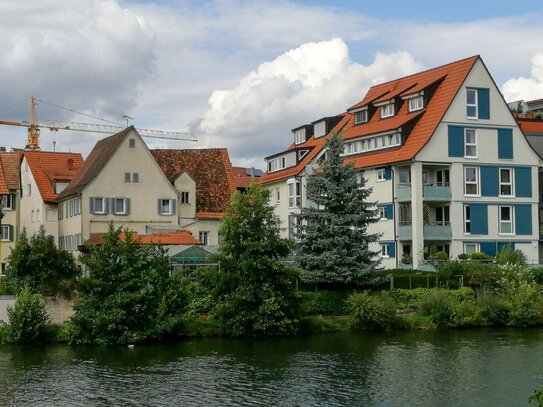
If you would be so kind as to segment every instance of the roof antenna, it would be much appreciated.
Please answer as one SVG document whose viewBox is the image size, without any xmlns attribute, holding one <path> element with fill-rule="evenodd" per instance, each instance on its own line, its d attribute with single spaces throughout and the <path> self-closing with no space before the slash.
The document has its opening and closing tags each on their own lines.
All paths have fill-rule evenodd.
<svg viewBox="0 0 543 407">
<path fill-rule="evenodd" d="M 125 114 L 123 114 L 122 118 L 126 120 L 126 127 L 129 127 L 129 120 L 134 120 L 134 118 L 129 116 Z"/>
</svg>

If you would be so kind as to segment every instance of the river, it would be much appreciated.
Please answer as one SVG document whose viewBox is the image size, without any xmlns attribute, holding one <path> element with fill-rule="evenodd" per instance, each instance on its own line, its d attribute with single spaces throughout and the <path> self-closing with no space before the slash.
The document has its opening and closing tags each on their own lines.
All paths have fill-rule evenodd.
<svg viewBox="0 0 543 407">
<path fill-rule="evenodd" d="M 423 331 L 380 333 L 329 334 L 303 337 L 256 340 L 242 340 L 215 338 L 185 340 L 174 344 L 137 346 L 133 349 L 122 347 L 72 347 L 64 345 L 30 346 L 0 346 L 0 406 L 285 406 L 480 406 L 505 407 L 528 406 L 527 398 L 535 388 L 543 385 L 543 329 L 477 329 L 473 330 Z"/>
</svg>

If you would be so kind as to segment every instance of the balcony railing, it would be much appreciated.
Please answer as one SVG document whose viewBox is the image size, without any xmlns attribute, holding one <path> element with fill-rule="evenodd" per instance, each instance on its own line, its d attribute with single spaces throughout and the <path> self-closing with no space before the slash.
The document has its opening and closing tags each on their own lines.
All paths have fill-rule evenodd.
<svg viewBox="0 0 543 407">
<path fill-rule="evenodd" d="M 452 230 L 450 224 L 444 222 L 441 223 L 424 224 L 423 229 L 424 239 L 429 240 L 450 240 L 452 237 Z"/>
<path fill-rule="evenodd" d="M 451 191 L 450 187 L 447 183 L 446 185 L 423 185 L 423 196 L 424 200 L 435 201 L 450 201 L 451 197 Z"/>
</svg>

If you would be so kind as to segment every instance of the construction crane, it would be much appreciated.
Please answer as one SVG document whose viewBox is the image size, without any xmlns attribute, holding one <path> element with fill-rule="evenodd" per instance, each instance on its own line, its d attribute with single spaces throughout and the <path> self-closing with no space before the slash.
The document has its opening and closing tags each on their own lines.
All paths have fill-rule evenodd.
<svg viewBox="0 0 543 407">
<path fill-rule="evenodd" d="M 96 124 L 50 120 L 38 120 L 37 115 L 37 106 L 38 102 L 44 102 L 31 96 L 29 108 L 29 121 L 6 121 L 0 120 L 0 125 L 5 125 L 25 127 L 28 129 L 27 134 L 27 143 L 26 148 L 32 150 L 39 150 L 39 139 L 40 129 L 47 128 L 53 131 L 63 130 L 89 132 L 111 134 L 115 134 L 123 130 L 127 127 L 115 124 Z M 167 131 L 144 129 L 137 129 L 138 133 L 143 137 L 165 139 L 169 139 L 181 141 L 192 141 L 196 142 L 197 140 L 192 134 L 183 132 Z"/>
</svg>

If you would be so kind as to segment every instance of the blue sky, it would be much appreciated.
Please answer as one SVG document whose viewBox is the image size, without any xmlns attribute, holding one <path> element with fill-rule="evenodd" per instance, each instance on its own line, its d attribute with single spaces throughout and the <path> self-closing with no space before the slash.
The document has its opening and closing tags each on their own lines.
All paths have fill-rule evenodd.
<svg viewBox="0 0 543 407">
<path fill-rule="evenodd" d="M 537 1 L 442 1 L 214 0 L 36 0 L 29 2 L 0 0 L 0 44 L 3 54 L 0 64 L 0 120 L 26 119 L 28 98 L 33 96 L 71 109 L 118 122 L 124 113 L 134 118 L 136 127 L 191 131 L 199 138 L 198 147 L 227 147 L 235 164 L 263 166 L 263 157 L 285 148 L 291 141 L 290 129 L 324 116 L 340 113 L 360 99 L 371 85 L 480 53 L 506 100 L 543 98 L 543 4 Z M 52 134 L 42 131 L 42 148 L 49 150 L 55 137 L 58 150 L 88 153 L 101 134 Z M 0 130 L 0 146 L 20 147 L 24 146 L 24 130 L 2 126 Z M 40 118 L 82 121 L 86 118 L 40 104 L 37 111 Z M 184 144 L 152 141 L 151 147 L 192 148 Z"/>
</svg>

